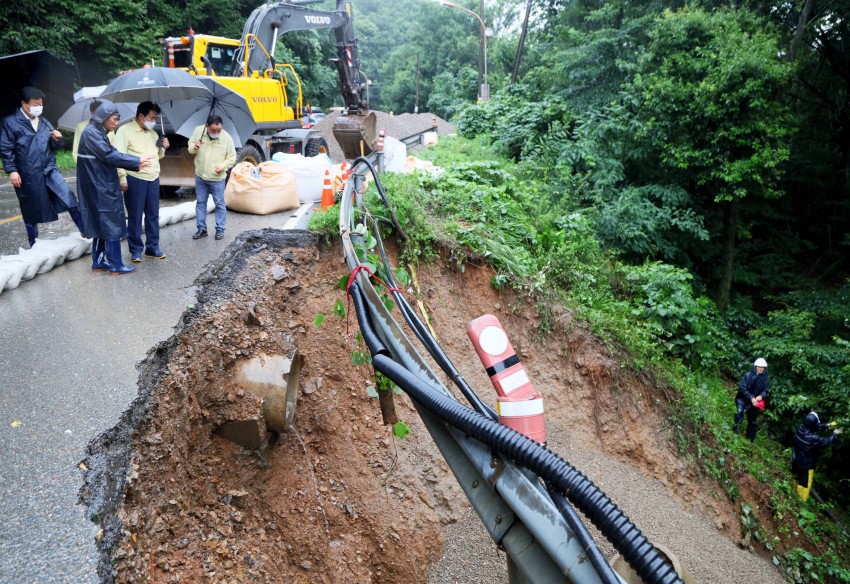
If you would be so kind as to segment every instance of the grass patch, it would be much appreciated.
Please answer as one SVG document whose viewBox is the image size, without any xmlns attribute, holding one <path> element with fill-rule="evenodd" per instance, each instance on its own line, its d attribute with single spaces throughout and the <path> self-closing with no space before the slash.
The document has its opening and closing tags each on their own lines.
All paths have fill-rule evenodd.
<svg viewBox="0 0 850 584">
<path fill-rule="evenodd" d="M 60 171 L 65 171 L 72 170 L 76 169 L 76 164 L 73 158 L 71 150 L 60 150 L 55 153 L 56 161 Z"/>
<path fill-rule="evenodd" d="M 417 154 L 444 169 L 439 173 L 418 172 L 410 175 L 387 175 L 382 179 L 391 203 L 410 239 L 402 245 L 405 259 L 416 261 L 430 258 L 443 249 L 461 272 L 468 261 L 486 261 L 498 270 L 493 286 L 511 285 L 543 306 L 553 298 L 571 309 L 609 348 L 630 354 L 632 370 L 647 372 L 671 393 L 671 419 L 678 451 L 706 476 L 716 479 L 722 494 L 738 504 L 744 529 L 753 545 L 764 545 L 792 580 L 850 582 L 847 557 L 850 546 L 848 534 L 826 519 L 815 502 L 800 503 L 790 487 L 789 452 L 762 432 L 754 445 L 731 433 L 735 391 L 728 378 L 741 349 L 711 301 L 698 294 L 687 271 L 658 261 L 634 266 L 623 261 L 615 249 L 605 248 L 597 235 L 594 209 L 581 206 L 569 189 L 554 193 L 537 167 L 503 159 L 481 139 L 448 138 Z M 742 471 L 761 483 L 759 492 L 771 493 L 771 508 L 753 509 L 758 501 L 745 501 L 747 489 L 740 481 Z M 386 213 L 371 190 L 366 203 L 375 215 Z M 778 526 L 778 533 L 767 533 L 762 521 L 768 519 Z"/>
</svg>

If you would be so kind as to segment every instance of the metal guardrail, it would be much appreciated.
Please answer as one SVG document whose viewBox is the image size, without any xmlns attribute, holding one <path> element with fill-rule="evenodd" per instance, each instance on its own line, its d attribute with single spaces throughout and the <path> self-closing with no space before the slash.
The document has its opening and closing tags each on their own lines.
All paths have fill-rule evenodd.
<svg viewBox="0 0 850 584">
<path fill-rule="evenodd" d="M 414 401 L 417 411 L 455 476 L 494 541 L 508 553 L 508 575 L 512 584 L 545 583 L 601 584 L 602 580 L 590 562 L 579 540 L 547 494 L 541 489 L 538 479 L 479 441 L 452 427 Z M 359 269 L 354 279 L 364 292 L 369 311 L 378 334 L 393 354 L 393 359 L 444 396 L 455 399 L 418 352 L 384 304 L 371 282 L 368 274 Z M 352 177 L 360 177 L 349 181 L 342 194 L 340 212 L 340 230 L 346 262 L 352 272 L 360 265 L 354 243 L 363 237 L 353 232 L 355 208 L 363 203 L 358 192 L 367 166 L 363 164 L 354 167 Z M 379 153 L 375 152 L 367 157 L 373 164 L 378 161 Z M 407 138 L 419 140 L 422 132 Z"/>
</svg>

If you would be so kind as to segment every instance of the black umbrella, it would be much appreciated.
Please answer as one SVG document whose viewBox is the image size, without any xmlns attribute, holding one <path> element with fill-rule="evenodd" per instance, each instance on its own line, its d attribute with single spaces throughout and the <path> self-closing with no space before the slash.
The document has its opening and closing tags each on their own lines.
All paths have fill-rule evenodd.
<svg viewBox="0 0 850 584">
<path fill-rule="evenodd" d="M 210 93 L 209 89 L 194 76 L 181 69 L 162 67 L 147 67 L 126 73 L 112 80 L 103 91 L 99 98 L 117 102 L 132 102 L 137 103 L 147 101 L 159 103 L 171 100 L 182 100 L 189 99 Z"/>
<path fill-rule="evenodd" d="M 21 88 L 28 86 L 36 86 L 45 93 L 43 117 L 55 124 L 59 117 L 74 103 L 73 97 L 76 74 L 74 67 L 55 57 L 47 51 L 39 50 L 0 57 L 0 77 L 3 81 L 4 88 L 0 97 L 0 114 L 4 116 L 12 114 L 16 109 L 21 107 Z"/>
<path fill-rule="evenodd" d="M 242 148 L 243 140 L 252 135 L 256 130 L 257 126 L 249 107 L 244 97 L 236 93 L 212 78 L 198 78 L 209 89 L 208 93 L 190 100 L 168 101 L 161 104 L 163 111 L 175 129 L 175 133 L 189 138 L 197 126 L 206 124 L 209 115 L 216 114 L 222 118 L 223 128 L 232 138 L 236 148 Z"/>
</svg>

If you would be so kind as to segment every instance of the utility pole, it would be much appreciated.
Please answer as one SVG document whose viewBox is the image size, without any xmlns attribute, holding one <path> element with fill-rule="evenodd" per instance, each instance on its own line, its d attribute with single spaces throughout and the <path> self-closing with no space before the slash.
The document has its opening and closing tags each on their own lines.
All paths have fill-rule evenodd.
<svg viewBox="0 0 850 584">
<path fill-rule="evenodd" d="M 528 26 L 532 4 L 532 0 L 528 0 L 527 3 L 525 16 L 522 28 L 513 70 L 510 83 L 512 85 L 516 82 L 525 40 L 527 33 Z"/>
<path fill-rule="evenodd" d="M 416 82 L 416 98 L 414 110 L 415 115 L 419 113 L 419 106 L 420 84 L 420 67 L 421 49 L 418 49 L 417 54 Z"/>
<path fill-rule="evenodd" d="M 482 23 L 482 27 L 481 38 L 479 44 L 479 59 L 478 68 L 479 72 L 478 83 L 478 87 L 482 88 L 485 82 L 483 73 L 485 60 L 484 51 L 485 51 L 486 35 L 486 30 L 484 30 L 484 0 L 479 0 L 479 19 Z M 483 93 L 481 95 L 482 101 L 485 101 Z"/>
</svg>

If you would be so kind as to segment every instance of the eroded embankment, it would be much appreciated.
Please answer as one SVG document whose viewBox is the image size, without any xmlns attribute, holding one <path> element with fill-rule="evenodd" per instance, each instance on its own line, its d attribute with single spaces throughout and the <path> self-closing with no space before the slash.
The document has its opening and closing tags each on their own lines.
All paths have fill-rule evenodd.
<svg viewBox="0 0 850 584">
<path fill-rule="evenodd" d="M 413 427 L 413 435 L 400 442 L 382 424 L 376 402 L 364 390 L 373 383 L 371 367 L 352 364 L 352 352 L 366 349 L 355 341 L 356 321 L 333 316 L 335 301 L 346 301 L 337 283 L 347 272 L 338 248 L 317 247 L 310 234 L 265 230 L 241 235 L 198 280 L 198 301 L 182 318 L 173 336 L 150 351 L 140 369 L 139 396 L 115 427 L 92 443 L 86 463 L 90 470 L 81 494 L 102 529 L 100 573 L 105 581 L 198 582 L 425 582 L 427 565 L 440 557 L 443 526 L 461 516 L 467 503 L 406 397 L 398 397 L 400 416 Z M 546 398 L 547 423 L 555 434 L 568 432 L 571 439 L 607 452 L 664 478 L 670 492 L 684 501 L 704 503 L 708 500 L 690 469 L 671 452 L 665 432 L 664 397 L 649 381 L 634 375 L 562 311 L 550 314 L 552 333 L 541 341 L 538 335 L 539 315 L 519 297 L 491 289 L 489 268 L 468 266 L 463 275 L 440 262 L 419 268 L 422 296 L 441 344 L 480 395 L 492 402 L 492 389 L 465 335 L 466 324 L 488 311 L 500 316 L 531 376 Z M 283 434 L 277 444 L 256 450 L 242 448 L 215 433 L 224 422 L 256 414 L 259 401 L 236 382 L 236 371 L 246 358 L 287 354 L 294 345 L 305 359 L 294 431 Z M 313 325 L 318 313 L 327 315 L 320 328 Z M 726 516 L 717 523 L 730 527 Z"/>
</svg>

